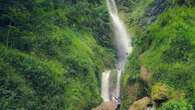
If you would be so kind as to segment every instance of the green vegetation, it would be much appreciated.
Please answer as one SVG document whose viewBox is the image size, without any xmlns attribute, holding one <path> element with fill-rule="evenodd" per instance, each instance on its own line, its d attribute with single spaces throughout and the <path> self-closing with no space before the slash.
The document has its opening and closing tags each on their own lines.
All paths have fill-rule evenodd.
<svg viewBox="0 0 195 110">
<path fill-rule="evenodd" d="M 173 100 L 169 101 L 164 104 L 163 105 L 159 110 L 193 110 L 192 106 L 190 105 L 185 101 L 178 101 Z"/>
<path fill-rule="evenodd" d="M 100 73 L 105 69 L 114 67 L 115 57 L 115 51 L 113 44 L 113 39 L 109 23 L 109 17 L 106 6 L 106 1 L 100 0 L 4 0 L 0 2 L 0 109 L 5 110 L 89 110 L 101 103 L 100 92 Z M 133 36 L 132 43 L 134 47 L 134 51 L 129 57 L 122 80 L 122 103 L 121 110 L 127 110 L 134 101 L 142 98 L 148 96 L 157 103 L 157 110 L 191 110 L 195 109 L 195 39 L 195 7 L 195 0 L 116 0 L 120 10 L 120 14 L 128 26 Z"/>
<path fill-rule="evenodd" d="M 182 90 L 184 91 L 186 95 L 186 99 L 193 105 L 194 105 L 194 84 L 195 84 L 193 75 L 194 76 L 195 75 L 194 70 L 194 54 L 195 56 L 194 47 L 194 45 L 195 47 L 193 35 L 195 34 L 194 28 L 195 24 L 194 19 L 195 21 L 195 17 L 193 13 L 195 10 L 194 8 L 177 8 L 179 7 L 169 10 L 161 15 L 156 22 L 149 27 L 149 34 L 151 38 L 152 39 L 151 44 L 148 50 L 144 52 L 142 60 L 142 64 L 146 66 L 148 69 L 152 71 L 153 77 L 153 83 L 158 82 L 160 81 L 169 85 L 175 88 L 175 89 Z"/>
<path fill-rule="evenodd" d="M 194 42 L 195 42 L 194 36 L 195 32 L 195 20 L 194 11 L 195 13 L 194 5 L 194 1 L 176 0 L 172 0 L 174 1 L 164 2 L 159 4 L 152 1 L 148 6 L 136 4 L 143 8 L 146 7 L 145 10 L 142 10 L 144 13 L 140 15 L 140 17 L 135 18 L 136 20 L 129 20 L 131 30 L 135 35 L 133 39 L 134 50 L 133 54 L 129 58 L 129 62 L 126 66 L 126 71 L 123 77 L 123 90 L 129 92 L 124 88 L 129 88 L 132 84 L 128 83 L 133 79 L 140 80 L 141 72 L 140 70 L 142 66 L 146 68 L 150 75 L 150 77 L 147 81 L 149 88 L 146 87 L 147 91 L 144 92 L 152 98 L 152 99 L 156 101 L 160 110 L 190 110 L 195 109 L 195 95 L 194 97 L 195 89 L 194 90 L 195 82 L 194 61 L 195 52 L 194 50 L 195 46 Z M 127 104 L 129 105 L 135 100 L 139 99 L 139 97 L 136 99 L 130 99 L 131 94 L 127 94 L 123 97 L 124 103 L 122 104 L 123 110 L 128 108 Z M 156 5 L 165 10 L 153 15 L 147 15 L 152 13 L 152 8 L 157 8 Z M 134 13 L 141 14 L 136 12 L 136 7 L 132 11 L 133 15 L 129 14 L 130 18 L 134 17 Z M 153 20 L 148 23 L 146 19 L 142 19 L 147 17 L 147 19 L 154 18 Z M 137 27 L 131 27 L 132 22 Z M 173 101 L 171 100 L 186 100 L 184 101 Z"/>
<path fill-rule="evenodd" d="M 50 0 L 4 0 L 0 2 L 0 11 L 1 12 L 0 19 L 0 97 L 0 109 L 5 110 L 88 110 L 98 105 L 101 101 L 99 89 L 100 74 L 105 68 L 112 67 L 114 63 L 114 51 L 111 41 L 109 23 L 107 10 L 105 6 L 105 3 L 99 0 Z"/>
</svg>

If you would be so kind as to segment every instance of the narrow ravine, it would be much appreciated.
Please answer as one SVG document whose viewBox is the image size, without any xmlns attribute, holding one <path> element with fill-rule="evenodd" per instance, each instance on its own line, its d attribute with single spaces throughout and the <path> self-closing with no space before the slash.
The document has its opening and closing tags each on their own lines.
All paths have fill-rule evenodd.
<svg viewBox="0 0 195 110">
<path fill-rule="evenodd" d="M 107 5 L 111 20 L 114 34 L 115 42 L 117 50 L 117 56 L 116 69 L 115 69 L 117 72 L 116 79 L 113 79 L 109 78 L 111 73 L 113 72 L 109 70 L 102 73 L 101 96 L 103 98 L 104 102 L 113 101 L 113 100 L 116 101 L 116 104 L 120 103 L 120 81 L 122 73 L 123 73 L 125 64 L 127 60 L 128 56 L 132 51 L 131 38 L 123 22 L 120 18 L 118 12 L 118 10 L 116 4 L 114 0 L 107 0 Z M 111 89 L 111 90 L 109 89 L 111 85 L 110 84 L 112 83 L 108 83 L 111 81 L 109 80 L 116 80 L 115 88 Z"/>
<path fill-rule="evenodd" d="M 114 34 L 115 42 L 117 50 L 117 59 L 116 66 L 114 70 L 107 70 L 102 73 L 101 90 L 101 97 L 102 97 L 104 102 L 99 106 L 91 110 L 118 110 L 120 106 L 120 84 L 121 76 L 124 71 L 125 64 L 127 61 L 128 55 L 131 54 L 133 48 L 131 44 L 131 37 L 128 32 L 123 22 L 120 18 L 118 12 L 116 4 L 114 0 L 106 0 L 110 16 Z M 150 107 L 146 108 L 148 110 L 155 110 L 155 106 Z M 112 79 L 111 75 L 116 73 L 116 79 L 113 79 Z M 114 80 L 115 83 L 113 84 L 113 81 Z M 114 85 L 114 89 L 113 86 L 113 85 Z"/>
</svg>

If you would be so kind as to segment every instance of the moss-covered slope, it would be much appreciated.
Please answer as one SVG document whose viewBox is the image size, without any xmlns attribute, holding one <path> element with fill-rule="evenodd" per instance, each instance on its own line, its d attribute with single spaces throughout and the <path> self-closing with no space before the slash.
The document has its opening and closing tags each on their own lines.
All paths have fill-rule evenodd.
<svg viewBox="0 0 195 110">
<path fill-rule="evenodd" d="M 99 86 L 100 74 L 107 67 L 112 66 L 114 58 L 110 33 L 107 10 L 104 1 L 96 0 L 91 1 L 89 0 L 4 0 L 0 2 L 0 82 L 0 109 L 3 110 L 88 110 L 101 102 Z"/>
<path fill-rule="evenodd" d="M 134 48 L 134 52 L 129 58 L 129 62 L 126 66 L 126 71 L 123 77 L 123 100 L 122 109 L 127 109 L 133 101 L 145 96 L 150 96 L 158 104 L 157 107 L 163 110 L 170 110 L 174 109 L 181 110 L 192 110 L 192 105 L 194 109 L 194 89 L 195 82 L 194 79 L 195 74 L 194 72 L 195 58 L 194 60 L 195 50 L 194 38 L 195 30 L 195 20 L 194 11 L 195 13 L 194 5 L 194 1 L 184 1 L 180 0 L 174 1 L 158 0 L 152 2 L 147 6 L 140 5 L 138 0 L 136 4 L 140 7 L 146 7 L 142 14 L 137 17 L 131 16 L 131 13 L 129 14 L 130 18 L 135 18 L 135 19 L 129 21 L 131 30 L 135 34 L 133 40 Z M 143 75 L 148 75 L 148 80 L 143 79 Z M 138 92 L 133 93 L 131 92 L 132 88 Z M 137 11 L 135 6 L 135 11 L 132 9 L 133 14 Z M 155 8 L 157 12 L 153 14 Z M 157 11 L 159 8 L 164 10 Z M 131 27 L 135 25 L 137 27 Z"/>
</svg>

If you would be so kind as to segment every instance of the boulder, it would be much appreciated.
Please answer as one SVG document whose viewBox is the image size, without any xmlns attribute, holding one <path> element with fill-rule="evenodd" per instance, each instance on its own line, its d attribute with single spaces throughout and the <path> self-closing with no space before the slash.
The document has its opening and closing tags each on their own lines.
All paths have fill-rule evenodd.
<svg viewBox="0 0 195 110">
<path fill-rule="evenodd" d="M 100 105 L 98 107 L 91 109 L 94 110 L 116 110 L 116 104 L 112 101 L 108 101 L 110 102 L 105 102 Z"/>
<path fill-rule="evenodd" d="M 172 90 L 173 92 L 172 88 L 165 84 L 161 83 L 158 83 L 154 84 L 151 88 L 151 96 L 152 100 L 156 101 L 158 103 L 159 102 L 160 103 L 165 101 L 171 97 L 172 97 Z"/>
<path fill-rule="evenodd" d="M 141 99 L 134 102 L 129 108 L 129 110 L 147 110 L 147 107 L 150 103 L 151 105 L 151 99 L 149 97 L 145 97 Z"/>
</svg>

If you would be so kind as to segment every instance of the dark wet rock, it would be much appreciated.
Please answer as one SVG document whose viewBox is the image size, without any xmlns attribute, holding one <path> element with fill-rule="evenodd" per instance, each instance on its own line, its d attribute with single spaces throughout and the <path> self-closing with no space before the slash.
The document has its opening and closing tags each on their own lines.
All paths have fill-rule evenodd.
<svg viewBox="0 0 195 110">
<path fill-rule="evenodd" d="M 140 23 L 142 26 L 150 24 L 154 21 L 156 20 L 154 19 L 158 18 L 156 17 L 168 9 L 170 6 L 169 0 L 156 0 L 151 4 L 149 5 L 145 12 L 145 14 L 144 14 Z"/>
</svg>

